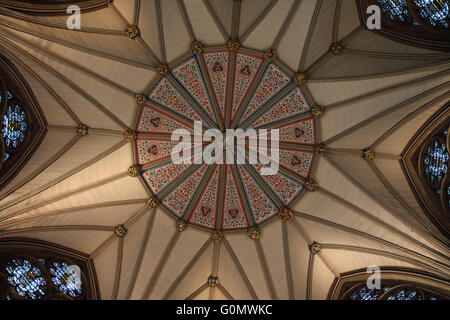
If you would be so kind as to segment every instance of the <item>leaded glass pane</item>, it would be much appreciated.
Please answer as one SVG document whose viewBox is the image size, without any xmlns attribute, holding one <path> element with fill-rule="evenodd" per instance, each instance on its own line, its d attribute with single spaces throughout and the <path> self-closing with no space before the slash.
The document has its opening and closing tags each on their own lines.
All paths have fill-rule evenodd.
<svg viewBox="0 0 450 320">
<path fill-rule="evenodd" d="M 437 184 L 441 182 L 443 178 L 447 173 L 448 167 L 449 154 L 444 141 L 440 139 L 435 139 L 428 147 L 423 161 L 424 165 L 424 172 L 427 177 L 432 184 Z"/>
<path fill-rule="evenodd" d="M 399 20 L 403 22 L 407 20 L 409 14 L 408 13 L 408 8 L 406 0 L 378 0 L 378 2 L 380 6 L 382 12 L 388 16 L 392 20 Z"/>
<path fill-rule="evenodd" d="M 44 278 L 41 270 L 35 266 L 34 267 L 30 261 L 23 259 L 18 258 L 12 260 L 8 262 L 5 268 L 7 273 L 7 279 L 10 284 L 20 296 L 31 299 L 41 299 L 44 297 L 47 283 Z"/>
<path fill-rule="evenodd" d="M 54 262 L 50 268 L 50 271 L 52 278 L 53 283 L 58 287 L 61 292 L 72 297 L 79 297 L 82 293 L 81 288 L 82 282 L 80 278 L 76 276 L 76 272 L 74 268 L 70 268 L 65 262 L 57 263 L 59 262 Z"/>
<path fill-rule="evenodd" d="M 414 0 L 414 2 L 418 8 L 418 12 L 421 17 L 428 22 L 433 26 L 438 27 L 436 26 L 447 28 L 449 28 L 448 18 L 450 18 L 450 6 L 448 0 Z"/>
<path fill-rule="evenodd" d="M 20 143 L 24 141 L 27 124 L 25 120 L 25 112 L 17 105 L 8 107 L 3 119 L 3 128 L 2 133 L 5 140 L 5 145 L 10 148 L 16 148 Z"/>
</svg>

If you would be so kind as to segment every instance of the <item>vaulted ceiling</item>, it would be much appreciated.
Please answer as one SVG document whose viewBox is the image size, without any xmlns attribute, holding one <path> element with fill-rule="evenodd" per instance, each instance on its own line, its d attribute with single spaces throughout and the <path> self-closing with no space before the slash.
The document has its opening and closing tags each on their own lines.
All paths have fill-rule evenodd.
<svg viewBox="0 0 450 320">
<path fill-rule="evenodd" d="M 448 242 L 430 222 L 415 195 L 402 168 L 403 151 L 419 129 L 435 114 L 449 105 L 450 54 L 406 45 L 381 36 L 362 27 L 356 1 L 344 0 L 144 0 L 115 0 L 105 8 L 81 14 L 82 30 L 67 30 L 65 16 L 30 16 L 0 6 L 0 53 L 10 60 L 29 84 L 48 123 L 46 137 L 24 167 L 0 192 L 0 238 L 25 237 L 52 242 L 89 254 L 94 262 L 102 299 L 229 299 L 325 299 L 334 279 L 343 273 L 373 265 L 410 268 L 427 272 L 447 280 L 450 274 Z M 167 63 L 170 69 L 192 55 L 191 46 L 195 39 L 203 44 L 205 52 L 216 46 L 227 52 L 228 39 L 239 39 L 241 49 L 263 57 L 267 49 L 275 49 L 276 63 L 292 78 L 298 72 L 308 74 L 308 80 L 300 86 L 310 106 L 320 106 L 323 113 L 316 118 L 316 145 L 323 144 L 325 148 L 304 147 L 315 154 L 310 174 L 298 183 L 314 178 L 319 188 L 304 191 L 289 206 L 294 216 L 286 220 L 275 216 L 260 225 L 261 236 L 257 240 L 250 238 L 245 230 L 225 231 L 222 241 L 213 241 L 211 230 L 190 224 L 181 232 L 176 229 L 177 218 L 163 204 L 151 209 L 147 202 L 154 195 L 143 177 L 133 177 L 128 174 L 129 167 L 137 163 L 136 142 L 124 140 L 124 131 L 136 129 L 142 106 L 135 101 L 137 94 L 149 93 L 161 78 L 159 65 Z M 140 34 L 132 39 L 125 31 L 129 25 L 137 25 Z M 124 225 L 128 231 L 124 237 L 117 237 L 113 230 L 116 225 Z M 218 276 L 220 286 L 208 286 L 209 275 Z M 331 43 L 342 43 L 343 52 L 331 52 Z M 89 127 L 87 136 L 76 133 L 80 124 Z M 373 151 L 374 157 L 361 157 L 365 149 Z M 320 251 L 309 250 L 314 241 L 320 245 Z M 292 121 L 312 116 L 311 110 Z M 274 106 L 281 93 L 269 98 Z M 137 140 L 152 137 L 138 132 Z"/>
</svg>

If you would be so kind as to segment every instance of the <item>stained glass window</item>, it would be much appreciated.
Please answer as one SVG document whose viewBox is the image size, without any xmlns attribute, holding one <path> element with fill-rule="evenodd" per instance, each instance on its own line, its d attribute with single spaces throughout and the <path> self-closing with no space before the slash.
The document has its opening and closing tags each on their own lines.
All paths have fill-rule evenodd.
<svg viewBox="0 0 450 320">
<path fill-rule="evenodd" d="M 367 288 L 365 284 L 358 285 L 355 287 L 348 293 L 344 297 L 344 299 L 351 300 L 438 300 L 443 298 L 439 295 L 424 288 L 415 287 L 415 286 L 407 284 L 392 283 L 388 286 L 384 286 L 379 289 L 371 289 Z"/>
<path fill-rule="evenodd" d="M 79 265 L 71 262 L 65 258 L 61 258 L 56 256 L 36 257 L 27 255 L 15 257 L 7 253 L 3 257 L 0 253 L 0 300 L 73 300 L 88 299 L 91 295 L 88 290 L 86 279 L 84 273 Z"/>
<path fill-rule="evenodd" d="M 426 21 L 430 23 L 433 27 L 440 27 L 449 28 L 449 24 L 448 19 L 450 19 L 450 5 L 448 0 L 413 0 L 417 7 L 419 15 Z"/>
<path fill-rule="evenodd" d="M 49 270 L 51 274 L 53 283 L 56 285 L 61 292 L 72 297 L 79 297 L 82 293 L 81 288 L 82 282 L 80 278 L 76 273 L 76 267 L 70 267 L 64 262 L 53 262 L 53 263 Z"/>
<path fill-rule="evenodd" d="M 7 279 L 10 284 L 20 296 L 31 299 L 41 299 L 45 294 L 47 284 L 42 272 L 38 267 L 34 265 L 29 261 L 25 259 L 16 258 L 9 261 L 6 266 Z"/>
<path fill-rule="evenodd" d="M 448 168 L 449 153 L 446 147 L 445 137 L 447 133 L 446 129 L 442 134 L 443 138 L 439 137 L 435 138 L 427 148 L 425 156 L 423 161 L 424 163 L 424 172 L 430 183 L 434 185 L 441 183 L 443 177 L 447 174 Z"/>
<path fill-rule="evenodd" d="M 380 6 L 382 12 L 387 15 L 390 19 L 394 21 L 397 20 L 404 22 L 408 19 L 409 14 L 408 13 L 408 6 L 406 0 L 378 0 L 378 2 Z"/>
<path fill-rule="evenodd" d="M 2 134 L 5 141 L 6 146 L 10 148 L 16 148 L 19 144 L 23 142 L 25 137 L 25 133 L 27 129 L 27 124 L 25 120 L 25 112 L 21 109 L 19 105 L 10 105 L 7 109 L 6 113 L 3 118 L 3 125 Z"/>
</svg>

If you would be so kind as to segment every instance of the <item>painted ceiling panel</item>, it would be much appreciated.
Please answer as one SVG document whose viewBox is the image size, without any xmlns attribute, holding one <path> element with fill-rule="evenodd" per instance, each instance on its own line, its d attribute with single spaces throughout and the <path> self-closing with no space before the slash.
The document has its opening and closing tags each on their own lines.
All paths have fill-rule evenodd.
<svg viewBox="0 0 450 320">
<path fill-rule="evenodd" d="M 77 32 L 64 29 L 64 17 L 31 16 L 0 11 L 0 50 L 24 74 L 50 126 L 46 137 L 21 172 L 0 193 L 0 237 L 29 237 L 63 245 L 93 256 L 103 299 L 229 299 L 289 299 L 325 299 L 335 275 L 371 265 L 409 267 L 448 277 L 448 252 L 434 232 L 425 230 L 415 213 L 423 215 L 396 160 L 382 160 L 396 157 L 424 122 L 448 102 L 449 55 L 398 43 L 365 30 L 343 41 L 344 53 L 319 61 L 334 41 L 342 40 L 360 24 L 354 1 L 271 0 L 160 0 L 142 1 L 116 0 L 109 7 L 81 15 L 86 29 Z M 169 158 L 174 143 L 169 141 L 173 129 L 184 128 L 192 132 L 193 121 L 202 119 L 206 128 L 279 128 L 281 136 L 280 172 L 273 176 L 260 176 L 261 165 L 173 165 Z M 316 240 L 321 246 L 320 255 L 315 255 L 312 276 L 308 281 L 309 245 Z M 385 134 L 386 140 L 375 146 L 375 159 L 370 162 L 362 159 L 362 150 Z M 291 83 L 298 68 L 304 71 L 312 65 L 307 83 L 299 88 Z M 228 47 L 235 19 L 239 19 L 239 48 Z M 127 36 L 125 26 L 138 23 L 141 32 L 134 41 Z M 112 226 L 125 223 L 129 233 L 123 238 L 115 237 Z M 136 162 L 144 167 L 139 178 L 130 176 L 127 169 Z M 88 135 L 76 141 L 76 126 L 81 123 L 89 127 Z M 138 132 L 135 142 L 127 143 L 122 132 L 132 128 Z M 151 210 L 146 205 L 153 192 L 160 198 L 157 209 Z M 325 115 L 313 118 L 312 106 L 325 106 Z M 208 276 L 217 275 L 221 287 L 209 287 Z M 277 57 L 273 62 L 263 52 L 274 45 Z M 120 279 L 115 277 L 118 254 L 122 257 Z M 320 186 L 314 193 L 307 190 L 311 178 Z M 203 46 L 191 51 L 192 40 L 199 40 Z M 289 207 L 295 217 L 278 216 Z M 148 101 L 141 103 L 135 93 L 145 94 Z M 325 155 L 314 147 L 324 142 Z M 333 37 L 334 17 L 340 18 Z M 161 62 L 169 63 L 169 70 L 157 66 Z M 59 152 L 65 154 L 50 164 L 51 160 Z M 388 131 L 402 120 L 397 131 Z M 54 90 L 54 97 L 44 87 Z"/>
</svg>

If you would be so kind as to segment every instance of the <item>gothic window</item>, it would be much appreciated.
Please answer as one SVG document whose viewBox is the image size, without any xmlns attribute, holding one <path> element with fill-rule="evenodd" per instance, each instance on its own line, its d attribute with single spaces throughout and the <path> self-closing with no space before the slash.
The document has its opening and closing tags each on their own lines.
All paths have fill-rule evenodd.
<svg viewBox="0 0 450 320">
<path fill-rule="evenodd" d="M 443 128 L 439 129 L 436 133 L 427 139 L 425 141 L 420 151 L 418 168 L 421 169 L 422 178 L 434 196 L 436 203 L 441 204 L 437 206 L 443 212 L 450 210 L 450 187 L 448 174 L 449 154 L 449 139 L 448 134 L 449 124 L 445 123 Z"/>
<path fill-rule="evenodd" d="M 434 137 L 432 141 L 426 148 L 423 162 L 424 166 L 424 173 L 432 187 L 437 189 L 437 193 L 440 193 L 439 187 L 443 179 L 446 175 L 448 171 L 448 167 L 449 153 L 446 144 L 448 129 L 444 129 L 441 133 Z"/>
<path fill-rule="evenodd" d="M 447 52 L 450 48 L 450 33 L 448 32 L 450 24 L 450 0 L 357 0 L 360 12 L 361 22 L 364 26 L 372 14 L 367 12 L 368 7 L 374 5 L 379 6 L 381 13 L 381 28 L 371 31 L 397 41 L 433 50 L 439 50 Z"/>
<path fill-rule="evenodd" d="M 48 244 L 37 242 L 35 244 L 27 243 L 17 245 L 14 241 L 20 242 L 26 240 L 1 240 L 0 245 L 0 300 L 77 300 L 94 299 L 98 297 L 96 292 L 95 281 L 92 277 L 93 273 L 93 267 L 90 260 L 86 257 L 82 259 L 82 254 L 73 252 L 68 249 L 55 248 L 53 251 Z M 66 250 L 67 255 L 61 254 Z M 18 255 L 14 252 L 22 252 Z"/>
<path fill-rule="evenodd" d="M 382 12 L 387 15 L 390 19 L 394 21 L 397 20 L 404 22 L 407 20 L 409 14 L 408 13 L 408 6 L 406 2 L 406 0 L 378 0 L 378 2 L 380 6 Z"/>
<path fill-rule="evenodd" d="M 39 145 L 46 131 L 45 126 L 45 120 L 30 89 L 26 84 L 21 76 L 15 69 L 10 61 L 0 56 L 0 187 L 8 182 L 22 167 Z"/>
<path fill-rule="evenodd" d="M 393 267 L 380 267 L 378 280 L 374 281 L 374 273 L 368 273 L 367 269 L 361 269 L 342 274 L 335 280 L 330 289 L 328 298 L 332 300 L 357 300 L 361 301 L 380 300 L 447 300 L 450 298 L 448 290 L 448 281 L 438 277 L 430 273 L 418 272 L 412 269 Z"/>
<path fill-rule="evenodd" d="M 434 27 L 442 27 L 447 29 L 449 28 L 450 10 L 450 5 L 448 0 L 413 0 L 417 8 L 418 13 L 422 19 L 426 21 Z"/>
<path fill-rule="evenodd" d="M 426 289 L 416 286 L 407 284 L 397 283 L 393 281 L 379 289 L 369 289 L 365 283 L 355 285 L 355 286 L 344 295 L 343 299 L 346 300 L 440 300 L 445 298 L 435 293 L 431 292 Z"/>
<path fill-rule="evenodd" d="M 110 0 L 40 0 L 23 0 L 19 1 L 15 0 L 0 0 L 0 6 L 2 6 L 28 14 L 41 15 L 46 14 L 44 15 L 52 14 L 56 15 L 61 14 L 67 14 L 67 7 L 71 5 L 78 5 L 82 11 L 86 11 L 95 10 L 106 6 L 112 1 Z"/>
</svg>

